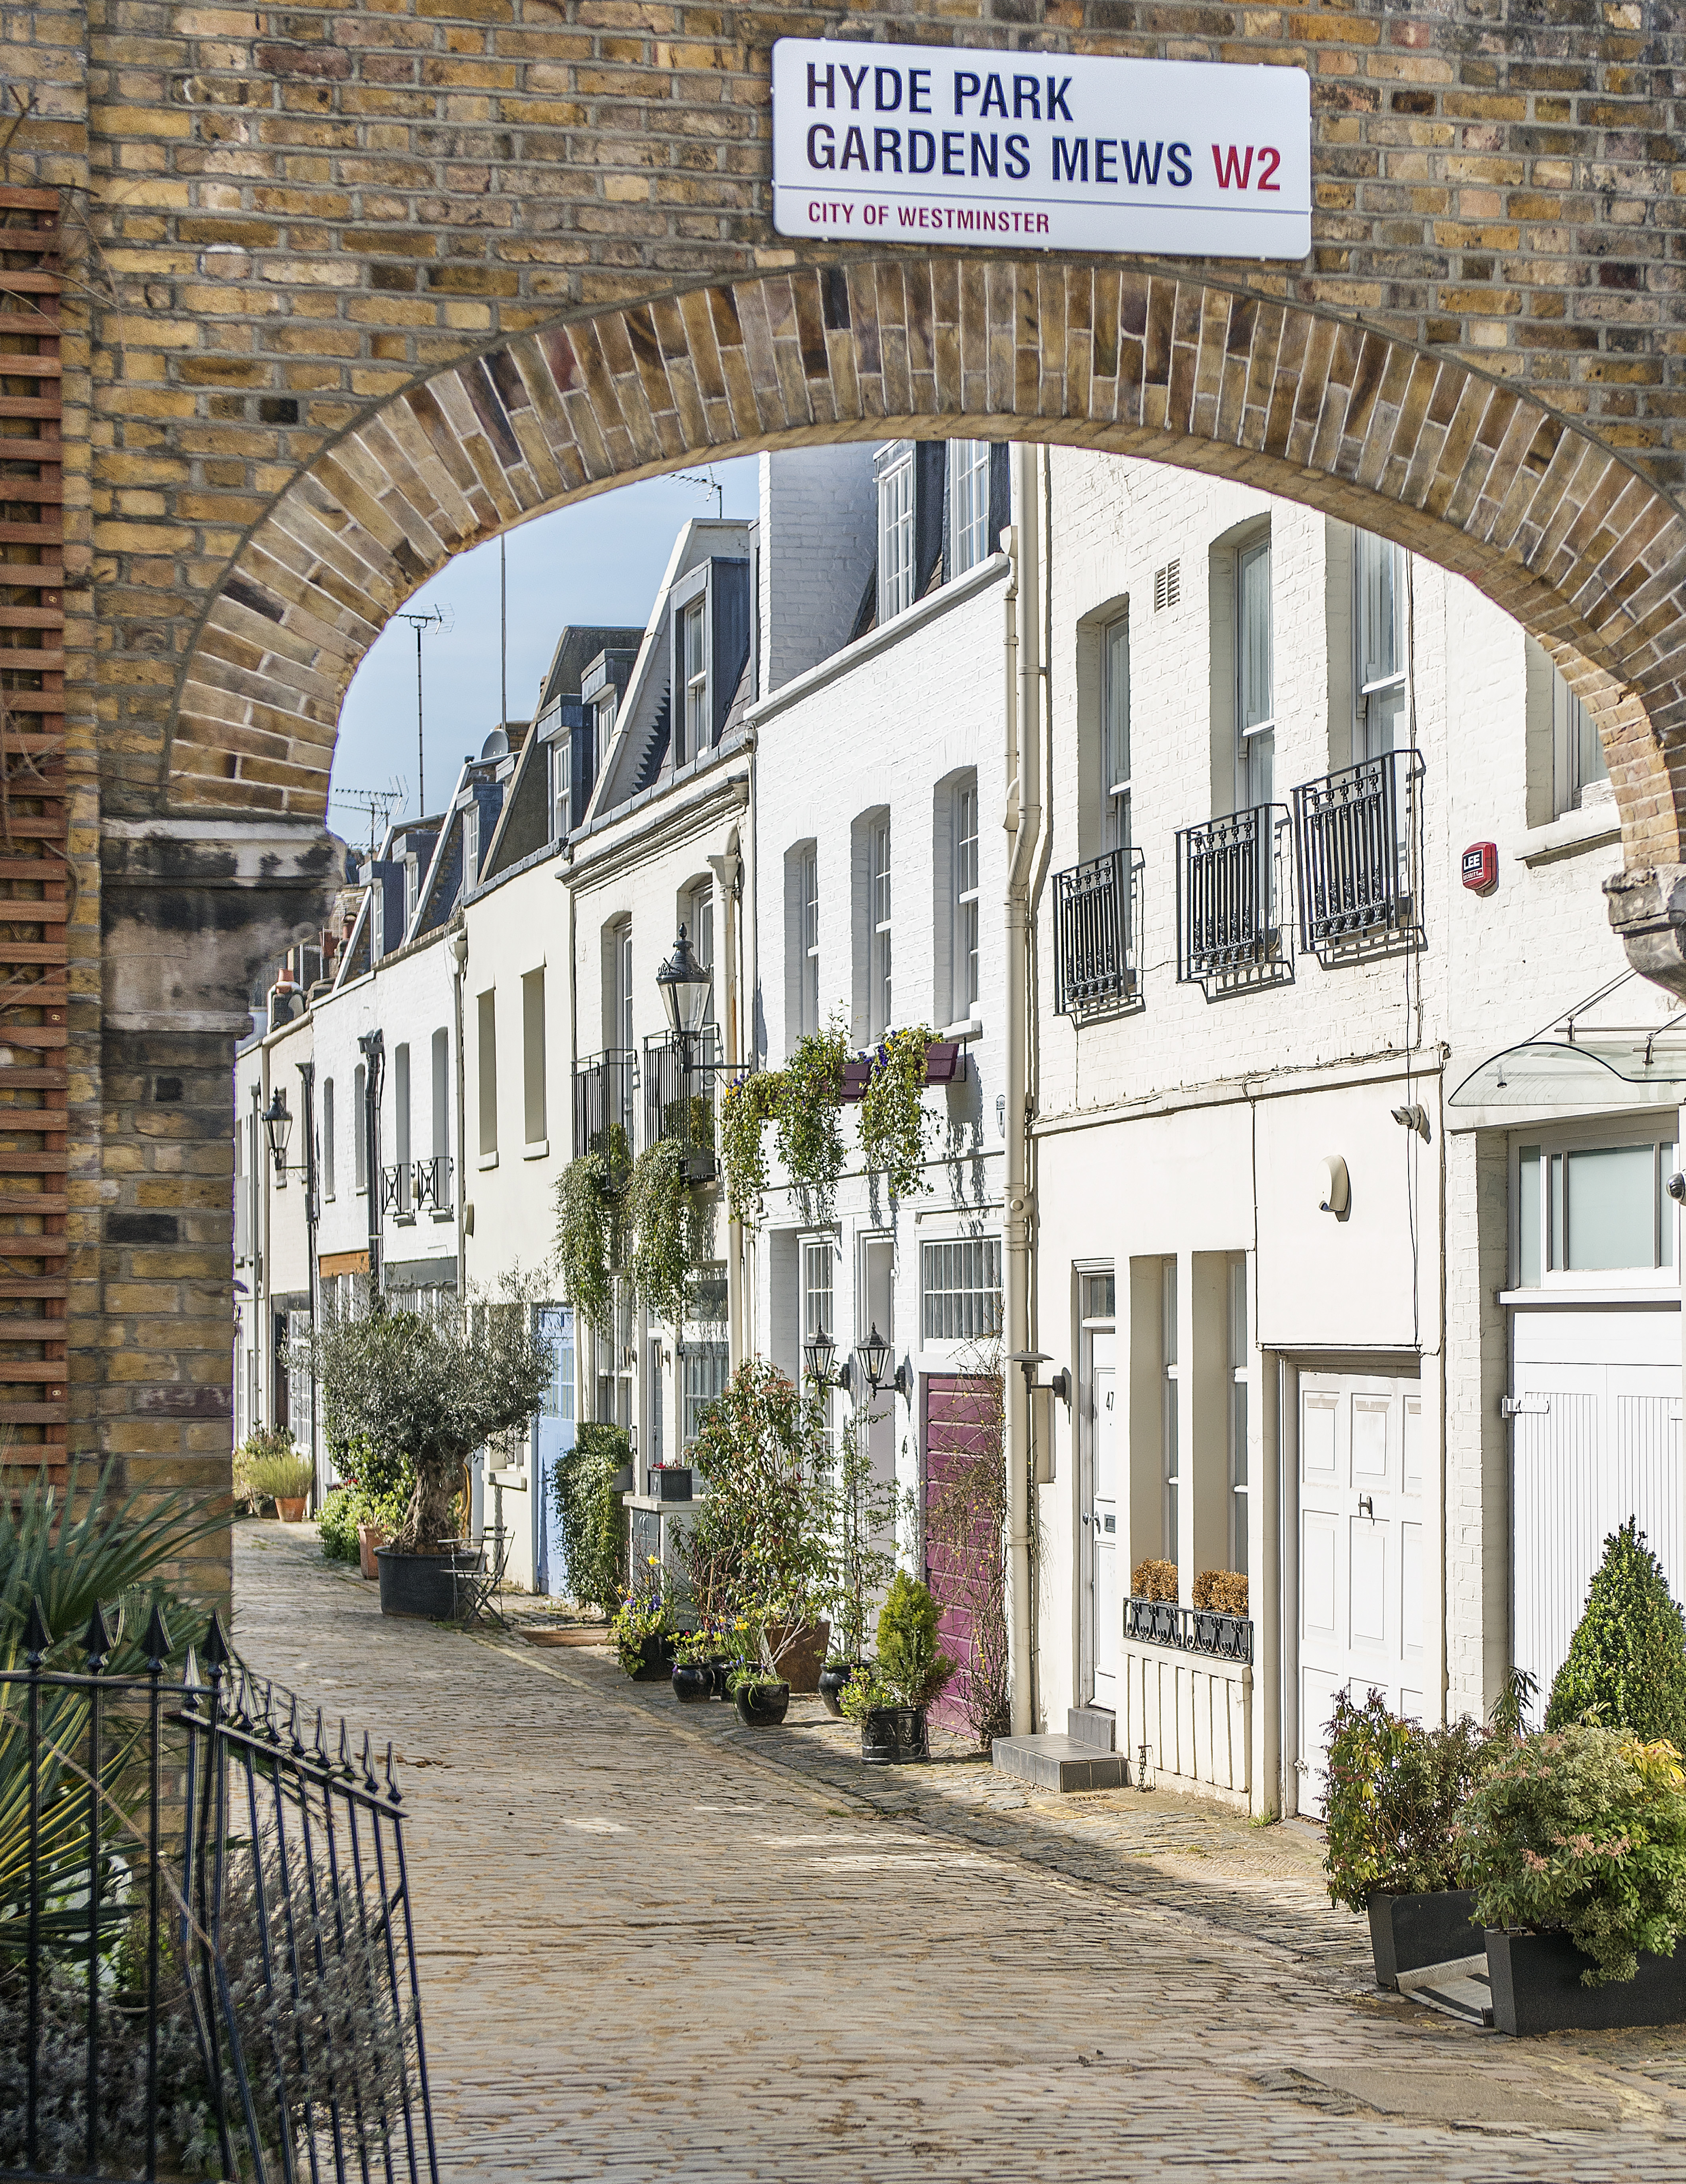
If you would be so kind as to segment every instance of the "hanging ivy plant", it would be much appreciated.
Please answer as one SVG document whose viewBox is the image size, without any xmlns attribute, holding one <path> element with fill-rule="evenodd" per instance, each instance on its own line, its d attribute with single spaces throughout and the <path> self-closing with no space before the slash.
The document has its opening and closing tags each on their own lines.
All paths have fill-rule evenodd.
<svg viewBox="0 0 1686 2184">
<path fill-rule="evenodd" d="M 915 1026 L 889 1034 L 875 1058 L 861 1104 L 860 1142 L 865 1167 L 883 1173 L 892 1197 L 904 1197 L 929 1188 L 923 1173 L 932 1121 L 923 1106 L 927 1050 L 936 1036 L 928 1026 Z"/>
<path fill-rule="evenodd" d="M 676 1139 L 664 1139 L 645 1148 L 634 1164 L 626 1200 L 625 1217 L 631 1237 L 627 1270 L 632 1292 L 650 1314 L 677 1328 L 682 1322 L 688 1285 L 705 1252 L 704 1220 L 695 1194 L 685 1179 L 683 1147 Z"/>
<path fill-rule="evenodd" d="M 759 1224 L 761 1199 L 769 1184 L 762 1126 L 777 1115 L 785 1079 L 782 1072 L 755 1071 L 726 1086 L 721 1100 L 719 1117 L 720 1147 L 731 1218 L 753 1228 Z"/>
<path fill-rule="evenodd" d="M 827 1213 L 845 1153 L 841 1123 L 841 1097 L 847 1042 L 844 1022 L 840 1012 L 823 1028 L 807 1034 L 799 1041 L 783 1072 L 777 1106 L 776 1145 L 793 1187 L 810 1195 L 821 1218 Z"/>
<path fill-rule="evenodd" d="M 558 1215 L 556 1248 L 567 1295 L 576 1308 L 599 1323 L 607 1319 L 611 1302 L 610 1265 L 615 1249 L 615 1211 L 609 1162 L 601 1152 L 588 1152 L 567 1164 L 555 1185 Z"/>
</svg>

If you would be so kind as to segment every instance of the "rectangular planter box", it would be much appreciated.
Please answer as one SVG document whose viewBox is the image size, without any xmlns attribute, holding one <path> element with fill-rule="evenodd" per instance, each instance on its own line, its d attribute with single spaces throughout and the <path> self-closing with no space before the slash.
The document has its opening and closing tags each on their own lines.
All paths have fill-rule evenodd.
<svg viewBox="0 0 1686 2184">
<path fill-rule="evenodd" d="M 1579 1977 L 1589 1961 L 1564 1934 L 1486 1930 L 1487 1953 L 1495 2027 L 1507 2034 L 1526 2036 L 1559 2030 L 1607 2029 L 1686 2022 L 1686 1941 L 1668 1960 L 1642 1953 L 1633 1981 L 1598 1987 L 1583 1986 Z"/>
<path fill-rule="evenodd" d="M 1368 1909 L 1377 1986 L 1396 1991 L 1399 1975 L 1479 1954 L 1483 1931 L 1473 1920 L 1474 1897 L 1472 1892 L 1448 1891 L 1415 1894 L 1373 1894 Z"/>
<path fill-rule="evenodd" d="M 650 1497 L 664 1502 L 689 1502 L 693 1498 L 693 1474 L 691 1467 L 671 1467 L 665 1469 L 652 1468 L 648 1474 Z"/>
</svg>

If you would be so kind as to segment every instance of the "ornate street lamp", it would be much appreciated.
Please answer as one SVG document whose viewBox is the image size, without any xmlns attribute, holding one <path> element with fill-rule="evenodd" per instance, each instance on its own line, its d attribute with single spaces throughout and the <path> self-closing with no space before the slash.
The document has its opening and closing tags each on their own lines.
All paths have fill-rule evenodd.
<svg viewBox="0 0 1686 2184">
<path fill-rule="evenodd" d="M 267 1109 L 263 1112 L 262 1119 L 275 1167 L 277 1188 L 286 1188 L 287 1167 L 286 1155 L 292 1120 L 287 1108 L 284 1088 L 278 1086 Z"/>
<path fill-rule="evenodd" d="M 802 1346 L 808 1377 L 821 1388 L 837 1387 L 848 1390 L 851 1377 L 849 1360 L 845 1358 L 841 1367 L 836 1366 L 836 1343 L 823 1326 Z"/>
<path fill-rule="evenodd" d="M 657 971 L 657 982 L 671 1030 L 683 1044 L 702 1030 L 706 1021 L 711 989 L 711 972 L 698 961 L 687 939 L 686 928 L 681 924 L 673 953 Z"/>
<path fill-rule="evenodd" d="M 856 1346 L 856 1354 L 869 1387 L 875 1396 L 889 1386 L 906 1398 L 909 1393 L 907 1367 L 902 1363 L 891 1369 L 892 1345 L 880 1335 L 874 1321 L 868 1339 Z"/>
</svg>

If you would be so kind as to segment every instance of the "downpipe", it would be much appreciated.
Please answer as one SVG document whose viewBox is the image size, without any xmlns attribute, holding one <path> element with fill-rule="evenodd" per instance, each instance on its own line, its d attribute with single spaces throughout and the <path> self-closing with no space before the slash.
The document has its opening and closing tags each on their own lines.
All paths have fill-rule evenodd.
<svg viewBox="0 0 1686 2184">
<path fill-rule="evenodd" d="M 1041 823 L 1041 707 L 1038 595 L 1040 566 L 1038 485 L 1035 448 L 1017 443 L 1012 448 L 1015 525 L 1006 536 L 1010 572 L 1004 605 L 1004 658 L 1006 804 L 1004 822 L 1010 839 L 1004 906 L 1006 1018 L 1004 1069 L 1007 1113 L 1004 1185 L 1004 1312 L 1007 1353 L 1029 1350 L 1032 1210 L 1028 1175 L 1028 962 L 1030 888 Z M 1028 1388 L 1025 1373 L 1009 1364 L 1003 1373 L 1009 1526 L 1010 1719 L 1015 1736 L 1032 1732 L 1032 1603 L 1030 1578 L 1031 1506 Z"/>
</svg>

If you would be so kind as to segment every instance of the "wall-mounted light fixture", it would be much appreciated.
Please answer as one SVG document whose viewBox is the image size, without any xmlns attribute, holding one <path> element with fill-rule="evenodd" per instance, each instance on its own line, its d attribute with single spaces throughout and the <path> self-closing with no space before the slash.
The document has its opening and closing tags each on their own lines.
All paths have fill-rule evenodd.
<svg viewBox="0 0 1686 2184">
<path fill-rule="evenodd" d="M 910 1392 L 907 1365 L 899 1362 L 891 1370 L 892 1345 L 880 1335 L 874 1321 L 868 1339 L 856 1346 L 855 1353 L 868 1386 L 875 1396 L 891 1387 L 905 1400 Z"/>
<path fill-rule="evenodd" d="M 1349 1212 L 1350 1198 L 1349 1179 L 1346 1162 L 1342 1156 L 1324 1156 L 1322 1163 L 1322 1184 L 1319 1201 L 1320 1210 L 1343 1220 Z"/>
<path fill-rule="evenodd" d="M 839 1367 L 836 1362 L 836 1343 L 823 1326 L 802 1346 L 806 1374 L 816 1385 L 826 1389 L 835 1387 L 848 1390 L 852 1377 L 850 1362 L 846 1357 Z"/>
<path fill-rule="evenodd" d="M 1394 1123 L 1416 1133 L 1427 1143 L 1430 1141 L 1431 1135 L 1429 1117 L 1426 1107 L 1419 1102 L 1393 1108 L 1390 1112 Z"/>
<path fill-rule="evenodd" d="M 292 1119 L 287 1107 L 284 1087 L 277 1087 L 268 1107 L 263 1112 L 262 1119 L 275 1169 L 277 1189 L 286 1187 L 287 1168 L 286 1156 Z"/>
</svg>

